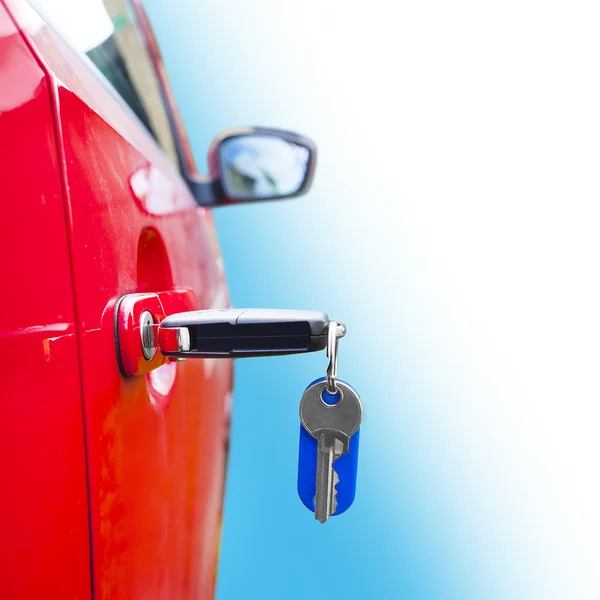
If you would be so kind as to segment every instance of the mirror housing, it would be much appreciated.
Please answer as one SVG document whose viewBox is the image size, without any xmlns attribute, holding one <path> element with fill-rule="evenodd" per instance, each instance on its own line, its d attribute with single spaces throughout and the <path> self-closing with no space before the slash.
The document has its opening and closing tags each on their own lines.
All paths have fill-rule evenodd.
<svg viewBox="0 0 600 600">
<path fill-rule="evenodd" d="M 272 200 L 296 197 L 305 193 L 311 188 L 316 162 L 316 146 L 310 139 L 292 132 L 270 128 L 252 127 L 228 129 L 217 136 L 209 148 L 208 154 L 209 176 L 186 175 L 187 182 L 199 206 L 214 206 L 237 204 L 246 202 Z"/>
<path fill-rule="evenodd" d="M 199 175 L 196 169 L 192 151 L 181 116 L 175 100 L 157 42 L 149 20 L 140 0 L 131 0 L 130 4 L 142 32 L 146 47 L 152 59 L 156 75 L 160 83 L 160 89 L 164 102 L 170 126 L 174 136 L 175 147 L 181 173 L 198 205 L 212 207 L 250 201 L 287 198 L 304 194 L 310 188 L 316 162 L 316 147 L 312 141 L 294 133 L 275 129 L 251 127 L 229 130 L 219 135 L 211 146 L 208 156 L 209 168 L 209 176 Z M 294 193 L 279 193 L 275 195 L 268 195 L 263 187 L 262 194 L 232 197 L 228 196 L 226 190 L 231 194 L 231 186 L 227 187 L 221 180 L 221 166 L 218 159 L 218 149 L 220 144 L 231 138 L 251 135 L 274 137 L 308 149 L 309 157 L 305 178 L 298 190 Z"/>
</svg>

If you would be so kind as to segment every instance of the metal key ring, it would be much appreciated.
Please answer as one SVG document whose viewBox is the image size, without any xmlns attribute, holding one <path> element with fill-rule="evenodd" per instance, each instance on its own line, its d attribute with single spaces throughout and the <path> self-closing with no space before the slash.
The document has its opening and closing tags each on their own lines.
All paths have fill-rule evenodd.
<svg viewBox="0 0 600 600">
<path fill-rule="evenodd" d="M 338 358 L 338 342 L 340 338 L 345 336 L 347 331 L 346 326 L 342 323 L 331 321 L 329 324 L 328 332 L 327 355 L 330 359 L 326 374 L 326 388 L 328 393 L 334 394 L 338 391 L 335 382 L 337 376 Z"/>
</svg>

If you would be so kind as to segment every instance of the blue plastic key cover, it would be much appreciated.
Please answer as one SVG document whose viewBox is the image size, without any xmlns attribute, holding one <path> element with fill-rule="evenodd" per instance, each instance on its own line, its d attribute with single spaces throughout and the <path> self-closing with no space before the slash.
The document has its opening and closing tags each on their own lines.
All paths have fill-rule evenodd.
<svg viewBox="0 0 600 600">
<path fill-rule="evenodd" d="M 298 494 L 303 503 L 311 512 L 315 511 L 317 451 L 318 441 L 308 433 L 301 424 L 300 429 L 298 474 Z M 336 487 L 337 493 L 337 507 L 332 516 L 340 515 L 351 506 L 355 498 L 357 474 L 360 427 L 350 439 L 348 453 L 340 456 L 334 463 L 334 468 L 339 477 L 339 481 Z M 324 391 L 323 396 L 324 402 L 334 404 L 338 399 Z M 323 377 L 312 382 L 306 389 L 318 382 L 323 382 L 327 378 Z M 347 381 L 341 380 L 347 385 Z"/>
</svg>

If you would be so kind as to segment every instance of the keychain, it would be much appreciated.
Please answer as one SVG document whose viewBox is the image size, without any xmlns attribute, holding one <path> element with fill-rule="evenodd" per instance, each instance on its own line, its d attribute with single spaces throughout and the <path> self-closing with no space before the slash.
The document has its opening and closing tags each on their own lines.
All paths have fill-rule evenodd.
<svg viewBox="0 0 600 600">
<path fill-rule="evenodd" d="M 346 328 L 343 324 L 331 321 L 328 330 L 327 353 L 330 360 L 326 376 L 315 380 L 306 389 L 300 402 L 300 417 L 301 421 L 299 449 L 298 492 L 303 503 L 322 524 L 330 517 L 339 515 L 348 509 L 354 501 L 356 486 L 360 426 L 362 418 L 362 405 L 357 392 L 346 382 L 337 378 L 338 340 L 346 334 Z"/>
<path fill-rule="evenodd" d="M 345 325 L 330 320 L 325 312 L 266 309 L 222 309 L 200 310 L 164 315 L 165 310 L 158 296 L 146 294 L 130 294 L 118 299 L 114 312 L 118 367 L 124 377 L 144 374 L 161 365 L 168 359 L 209 358 L 240 358 L 285 355 L 319 351 L 326 348 L 330 360 L 326 376 L 311 383 L 303 394 L 300 406 L 301 419 L 299 453 L 298 494 L 302 501 L 322 524 L 332 515 L 338 516 L 349 508 L 355 497 L 360 424 L 362 419 L 362 406 L 357 392 L 346 382 L 337 378 L 338 342 L 346 333 Z M 167 303 L 169 295 L 162 299 Z M 137 321 L 138 327 L 130 326 Z"/>
</svg>

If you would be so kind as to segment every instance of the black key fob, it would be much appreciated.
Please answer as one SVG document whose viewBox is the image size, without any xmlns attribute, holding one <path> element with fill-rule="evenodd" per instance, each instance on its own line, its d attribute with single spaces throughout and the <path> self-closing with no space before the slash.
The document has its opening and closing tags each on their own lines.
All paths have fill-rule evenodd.
<svg viewBox="0 0 600 600">
<path fill-rule="evenodd" d="M 238 358 L 283 355 L 323 350 L 327 345 L 329 319 L 326 313 L 315 311 L 275 309 L 219 309 L 193 311 L 175 314 L 163 319 L 158 330 L 159 348 L 164 355 L 174 357 L 225 357 Z"/>
</svg>

